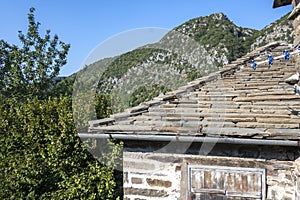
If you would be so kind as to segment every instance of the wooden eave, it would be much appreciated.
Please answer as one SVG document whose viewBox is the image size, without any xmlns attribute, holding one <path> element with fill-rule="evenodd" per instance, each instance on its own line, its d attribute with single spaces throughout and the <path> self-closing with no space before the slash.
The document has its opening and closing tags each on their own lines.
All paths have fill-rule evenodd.
<svg viewBox="0 0 300 200">
<path fill-rule="evenodd" d="M 288 17 L 289 20 L 294 20 L 299 14 L 300 16 L 300 2 L 293 10 L 289 16 Z"/>
<path fill-rule="evenodd" d="M 292 3 L 292 0 L 274 0 L 273 4 L 273 8 L 276 8 L 284 6 L 289 5 Z"/>
</svg>

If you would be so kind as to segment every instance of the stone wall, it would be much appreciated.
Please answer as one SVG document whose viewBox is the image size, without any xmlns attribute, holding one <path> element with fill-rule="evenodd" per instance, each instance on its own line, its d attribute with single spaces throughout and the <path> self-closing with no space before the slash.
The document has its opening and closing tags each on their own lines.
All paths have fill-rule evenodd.
<svg viewBox="0 0 300 200">
<path fill-rule="evenodd" d="M 204 166 L 241 167 L 266 169 L 266 186 L 267 190 L 266 199 L 271 200 L 277 200 L 288 199 L 292 200 L 299 199 L 300 194 L 295 194 L 300 191 L 300 157 L 299 149 L 295 148 L 275 147 L 250 147 L 238 145 L 231 148 L 224 148 L 222 145 L 214 149 L 211 154 L 207 156 L 199 155 L 168 153 L 132 152 L 124 152 L 124 200 L 179 199 L 189 199 L 187 176 L 187 166 L 193 165 L 200 166 Z M 222 153 L 215 154 L 214 151 Z M 192 154 L 192 149 L 188 151 Z"/>
<path fill-rule="evenodd" d="M 295 19 L 293 23 L 294 23 L 295 33 L 295 37 L 294 42 L 295 40 L 295 46 L 299 46 L 300 44 L 300 15 L 298 15 Z M 300 71 L 300 57 L 299 55 L 296 59 L 296 65 L 299 71 Z M 300 82 L 299 83 L 300 85 Z"/>
<path fill-rule="evenodd" d="M 176 160 L 170 159 L 169 155 L 145 153 L 136 153 L 124 152 L 123 157 L 123 174 L 124 180 L 123 184 L 124 190 L 124 200 L 132 200 L 159 199 L 163 200 L 178 199 L 180 196 L 181 162 L 176 162 Z"/>
<path fill-rule="evenodd" d="M 297 193 L 296 194 L 296 198 L 297 200 L 300 199 L 300 158 L 298 158 L 295 162 L 295 169 L 296 185 L 296 189 Z"/>
<path fill-rule="evenodd" d="M 295 40 L 294 38 L 295 42 L 295 45 L 299 44 L 300 40 L 300 15 L 299 15 L 294 19 L 293 24 L 294 28 L 295 32 L 294 31 L 295 35 Z"/>
<path fill-rule="evenodd" d="M 291 18 L 293 21 L 294 31 L 295 29 L 294 36 L 294 46 L 297 47 L 300 45 L 300 8 L 299 1 L 297 0 L 298 1 L 293 1 L 293 6 L 294 8 L 293 13 L 295 13 L 296 14 L 292 14 Z M 296 60 L 296 65 L 298 66 L 298 70 L 300 70 L 300 56 L 298 56 Z"/>
</svg>

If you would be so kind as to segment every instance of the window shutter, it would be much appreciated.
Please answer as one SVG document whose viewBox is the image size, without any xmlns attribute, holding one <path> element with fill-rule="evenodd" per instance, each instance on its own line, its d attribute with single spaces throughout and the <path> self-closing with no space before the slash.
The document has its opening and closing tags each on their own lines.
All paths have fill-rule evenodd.
<svg viewBox="0 0 300 200">
<path fill-rule="evenodd" d="M 189 191 L 193 197 L 192 199 L 246 199 L 253 200 L 260 199 L 265 200 L 265 169 L 251 168 L 224 167 L 215 166 L 188 166 L 189 174 Z"/>
</svg>

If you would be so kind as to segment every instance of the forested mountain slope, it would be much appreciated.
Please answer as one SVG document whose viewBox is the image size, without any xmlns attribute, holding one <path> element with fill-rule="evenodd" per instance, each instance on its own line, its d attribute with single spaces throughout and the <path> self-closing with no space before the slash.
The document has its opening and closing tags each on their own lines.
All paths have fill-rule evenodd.
<svg viewBox="0 0 300 200">
<path fill-rule="evenodd" d="M 196 78 L 206 75 L 217 70 L 227 64 L 244 55 L 252 49 L 262 46 L 269 42 L 281 40 L 292 44 L 293 33 L 292 22 L 287 19 L 288 14 L 259 31 L 253 29 L 240 27 L 236 25 L 223 13 L 217 13 L 211 15 L 192 19 L 176 27 L 164 36 L 158 43 L 146 45 L 116 57 L 103 59 L 85 67 L 82 71 L 87 71 L 92 75 L 86 80 L 86 84 L 95 87 L 97 84 L 97 93 L 115 95 L 114 100 L 118 107 L 116 110 L 121 110 L 127 107 L 133 106 L 169 90 L 177 88 Z M 73 75 L 55 86 L 54 95 L 67 94 L 72 95 L 72 87 L 77 74 Z M 100 72 L 102 74 L 94 80 L 92 76 Z M 124 100 L 119 100 L 121 95 Z"/>
</svg>

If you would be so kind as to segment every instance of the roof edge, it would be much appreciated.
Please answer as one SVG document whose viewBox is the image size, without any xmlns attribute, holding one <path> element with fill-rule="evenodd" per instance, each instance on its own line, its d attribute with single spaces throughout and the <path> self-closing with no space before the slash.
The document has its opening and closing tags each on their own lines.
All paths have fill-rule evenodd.
<svg viewBox="0 0 300 200">
<path fill-rule="evenodd" d="M 250 139 L 234 138 L 203 137 L 187 136 L 176 136 L 172 135 L 168 136 L 164 135 L 139 135 L 117 134 L 110 134 L 88 133 L 79 133 L 79 137 L 82 139 L 111 139 L 128 140 L 147 141 L 170 142 L 172 141 L 177 142 L 191 142 L 202 143 L 206 142 L 211 143 L 234 144 L 260 145 L 273 146 L 289 146 L 300 147 L 300 141 L 275 140 Z"/>
</svg>

